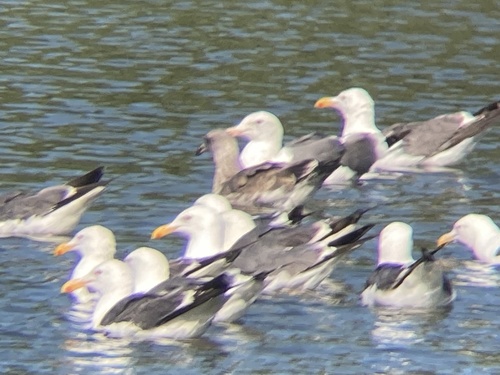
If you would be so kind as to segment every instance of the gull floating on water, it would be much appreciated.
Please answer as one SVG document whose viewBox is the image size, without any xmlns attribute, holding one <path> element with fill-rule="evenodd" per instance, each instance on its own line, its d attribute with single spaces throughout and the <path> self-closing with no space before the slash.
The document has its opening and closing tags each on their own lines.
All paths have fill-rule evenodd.
<svg viewBox="0 0 500 375">
<path fill-rule="evenodd" d="M 0 237 L 17 236 L 43 240 L 48 239 L 52 236 L 59 236 L 68 234 L 74 229 L 89 206 L 104 190 L 108 182 L 100 181 L 103 174 L 103 167 L 99 167 L 62 185 L 57 185 L 45 188 L 35 193 L 17 191 L 6 194 L 0 195 Z"/>
<path fill-rule="evenodd" d="M 478 214 L 468 214 L 456 221 L 451 231 L 441 236 L 438 240 L 438 245 L 442 246 L 454 241 L 457 241 L 463 244 L 471 250 L 476 258 L 483 262 L 493 264 L 500 264 L 500 229 L 489 216 Z"/>
<path fill-rule="evenodd" d="M 410 308 L 425 309 L 449 305 L 455 299 L 455 293 L 450 282 L 440 267 L 434 260 L 432 254 L 424 253 L 421 258 L 415 261 L 411 254 L 413 246 L 412 227 L 402 222 L 393 222 L 385 227 L 381 232 L 379 238 L 377 267 L 368 279 L 361 294 L 362 305 L 375 306 L 383 306 L 401 308 Z"/>
<path fill-rule="evenodd" d="M 180 287 L 191 288 L 195 285 L 201 284 L 199 280 L 188 273 L 187 275 L 177 274 L 170 278 L 169 265 L 168 259 L 158 250 L 146 247 L 142 247 L 133 251 L 125 257 L 124 262 L 128 264 L 133 272 L 134 288 L 134 293 L 163 293 L 167 290 L 171 290 Z M 229 288 L 226 292 L 227 300 L 214 316 L 213 323 L 229 323 L 243 316 L 247 309 L 255 300 L 263 289 L 263 277 L 251 277 L 240 275 L 239 272 L 231 272 L 232 281 Z M 201 279 L 207 281 L 214 278 L 205 276 Z"/>
<path fill-rule="evenodd" d="M 116 241 L 113 232 L 107 228 L 100 225 L 94 225 L 81 230 L 69 241 L 61 244 L 57 246 L 54 252 L 54 256 L 59 256 L 69 252 L 76 252 L 80 258 L 73 270 L 71 275 L 71 279 L 82 277 L 87 274 L 98 265 L 103 262 L 114 258 L 116 251 Z M 82 287 L 72 293 L 78 303 L 87 303 L 93 299 L 92 293 Z"/>
<path fill-rule="evenodd" d="M 315 108 L 333 108 L 341 114 L 344 122 L 341 138 L 346 147 L 346 153 L 350 153 L 348 143 L 352 139 L 366 142 L 366 147 L 358 147 L 353 154 L 353 159 L 365 160 L 364 167 L 368 167 L 370 171 L 399 171 L 412 170 L 416 167 L 426 168 L 431 167 L 442 167 L 459 163 L 473 149 L 482 133 L 493 124 L 500 122 L 500 102 L 493 103 L 472 114 L 465 111 L 441 115 L 427 121 L 395 124 L 387 128 L 382 132 L 376 127 L 374 113 L 374 101 L 365 89 L 359 88 L 350 88 L 333 97 L 325 97 L 318 100 L 315 104 Z"/>
<path fill-rule="evenodd" d="M 284 288 L 299 289 L 313 289 L 325 278 L 330 274 L 332 269 L 341 257 L 356 248 L 367 239 L 360 238 L 374 225 L 367 225 L 357 228 L 351 221 L 337 227 L 335 222 L 330 226 L 325 224 L 330 230 L 325 230 L 321 225 L 313 229 L 309 228 L 304 231 L 300 226 L 295 229 L 301 235 L 294 235 L 293 229 L 284 228 L 285 234 L 280 229 L 271 227 L 265 232 L 248 233 L 252 237 L 237 242 L 231 251 L 240 250 L 231 265 L 241 270 L 244 274 L 253 276 L 263 273 L 269 273 L 265 280 L 266 292 Z M 160 238 L 171 233 L 179 233 L 188 239 L 184 256 L 190 258 L 204 258 L 224 251 L 224 222 L 220 214 L 208 207 L 195 205 L 188 208 L 179 214 L 171 223 L 161 226 L 154 230 L 151 238 Z"/>
<path fill-rule="evenodd" d="M 313 159 L 309 159 L 294 163 L 278 163 L 268 162 L 249 168 L 241 169 L 238 159 L 239 150 L 236 140 L 222 129 L 216 129 L 209 132 L 204 138 L 204 144 L 198 148 L 197 155 L 209 149 L 212 154 L 215 166 L 212 192 L 222 195 L 229 200 L 233 208 L 240 209 L 251 214 L 268 214 L 288 212 L 301 205 L 318 190 L 326 177 L 339 166 L 339 161 L 342 154 L 342 149 L 338 150 L 337 154 L 332 154 L 330 160 L 323 162 Z"/>
<path fill-rule="evenodd" d="M 95 291 L 99 296 L 97 303 L 93 312 L 91 325 L 93 329 L 103 330 L 112 336 L 133 336 L 141 338 L 160 338 L 185 339 L 199 336 L 207 330 L 216 313 L 223 305 L 227 299 L 225 293 L 229 287 L 229 277 L 223 274 L 205 283 L 200 282 L 197 288 L 186 289 L 184 286 L 155 293 L 141 293 L 133 294 L 134 284 L 132 271 L 127 264 L 116 259 L 112 259 L 100 264 L 89 273 L 81 278 L 70 280 L 62 286 L 61 292 L 66 293 L 71 292 L 85 286 Z"/>
</svg>

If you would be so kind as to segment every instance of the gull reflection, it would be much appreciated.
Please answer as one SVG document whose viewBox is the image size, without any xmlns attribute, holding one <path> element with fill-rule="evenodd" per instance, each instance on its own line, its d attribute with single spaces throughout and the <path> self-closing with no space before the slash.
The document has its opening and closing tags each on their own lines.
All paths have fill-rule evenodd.
<svg viewBox="0 0 500 375">
<path fill-rule="evenodd" d="M 101 332 L 96 332 L 87 328 L 89 324 L 85 322 L 79 323 L 72 321 L 72 328 L 69 332 L 70 337 L 63 342 L 61 348 L 64 352 L 64 359 L 61 366 L 64 373 L 79 374 L 137 374 L 136 370 L 142 367 L 149 368 L 155 365 L 166 367 L 183 367 L 194 365 L 202 360 L 207 368 L 216 368 L 227 354 L 223 347 L 215 341 L 209 338 L 200 338 L 180 341 L 163 338 L 150 339 L 146 340 L 137 337 L 131 338 L 112 338 Z M 212 334 L 215 329 L 211 327 Z"/>
<path fill-rule="evenodd" d="M 426 334 L 430 332 L 445 318 L 446 318 L 451 310 L 451 306 L 445 308 L 441 308 L 429 310 L 408 310 L 381 308 L 374 311 L 376 318 L 372 332 L 372 339 L 376 342 L 378 346 L 382 348 L 407 346 L 417 344 L 425 340 Z"/>
<path fill-rule="evenodd" d="M 479 262 L 480 261 L 464 261 L 460 268 L 455 268 L 456 276 L 454 282 L 455 285 L 461 285 L 481 287 L 500 287 L 500 267 Z"/>
<path fill-rule="evenodd" d="M 100 333 L 92 333 L 80 332 L 75 334 L 74 338 L 64 341 L 62 348 L 65 352 L 65 364 L 71 369 L 71 373 L 127 374 L 129 370 L 133 367 L 134 362 L 132 354 L 133 350 L 129 347 L 130 341 L 125 339 L 110 339 Z"/>
</svg>

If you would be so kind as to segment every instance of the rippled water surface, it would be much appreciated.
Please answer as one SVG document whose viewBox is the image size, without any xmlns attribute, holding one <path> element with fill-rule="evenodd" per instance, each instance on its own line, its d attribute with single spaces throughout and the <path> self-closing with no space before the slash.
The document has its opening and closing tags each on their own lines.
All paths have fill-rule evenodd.
<svg viewBox="0 0 500 375">
<path fill-rule="evenodd" d="M 60 182 L 102 164 L 113 179 L 108 191 L 88 211 L 77 229 L 99 222 L 116 232 L 120 257 L 143 243 L 159 248 L 172 257 L 179 256 L 183 241 L 174 238 L 148 243 L 150 230 L 168 221 L 211 186 L 212 166 L 208 156 L 194 157 L 194 151 L 209 128 L 230 126 L 252 111 L 265 109 L 276 113 L 284 123 L 288 140 L 315 130 L 333 134 L 339 132 L 339 118 L 335 113 L 313 109 L 314 100 L 355 85 L 365 87 L 376 100 L 377 119 L 381 127 L 398 121 L 424 119 L 461 109 L 475 110 L 499 98 L 498 57 L 500 6 L 496 0 L 418 2 L 382 1 L 227 1 L 45 1 L 0 1 L 0 131 L 2 191 L 17 188 L 37 188 Z M 450 273 L 459 296 L 450 310 L 415 314 L 367 309 L 358 305 L 358 294 L 374 265 L 375 241 L 367 243 L 344 262 L 316 292 L 261 298 L 237 326 L 211 328 L 201 339 L 178 343 L 113 340 L 78 328 L 68 320 L 70 301 L 58 292 L 76 260 L 72 257 L 52 258 L 53 245 L 13 238 L 0 241 L 0 372 L 7 374 L 53 374 L 280 373 L 453 373 L 500 373 L 499 339 L 500 274 L 471 260 L 470 253 L 457 244 L 445 249 L 440 257 L 460 259 Z M 462 215 L 477 211 L 500 221 L 500 125 L 488 132 L 471 156 L 450 173 L 407 175 L 398 179 L 378 180 L 342 192 L 320 191 L 312 205 L 330 214 L 346 214 L 359 207 L 376 206 L 364 219 L 382 224 L 401 219 L 413 225 L 417 244 L 429 246 Z"/>
</svg>

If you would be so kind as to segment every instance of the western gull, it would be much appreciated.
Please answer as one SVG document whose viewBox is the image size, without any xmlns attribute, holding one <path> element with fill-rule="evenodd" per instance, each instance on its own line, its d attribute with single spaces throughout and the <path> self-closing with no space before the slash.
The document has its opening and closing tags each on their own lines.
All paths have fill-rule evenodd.
<svg viewBox="0 0 500 375">
<path fill-rule="evenodd" d="M 330 274 L 333 267 L 341 257 L 357 247 L 369 238 L 360 238 L 374 225 L 367 225 L 357 228 L 350 223 L 336 227 L 334 223 L 327 232 L 323 227 L 306 230 L 308 235 L 299 227 L 295 229 L 301 234 L 296 236 L 290 232 L 279 235 L 278 229 L 270 227 L 264 234 L 260 230 L 244 240 L 238 241 L 230 251 L 241 250 L 235 258 L 232 265 L 241 270 L 243 274 L 255 276 L 262 273 L 269 273 L 264 282 L 268 292 L 283 288 L 300 289 L 311 289 L 315 287 Z M 207 207 L 197 206 L 191 206 L 178 215 L 170 224 L 162 225 L 153 231 L 152 238 L 157 239 L 172 233 L 179 233 L 188 239 L 184 256 L 203 258 L 223 250 L 224 222 L 220 214 Z"/>
<path fill-rule="evenodd" d="M 335 97 L 324 97 L 315 102 L 315 108 L 333 108 L 339 112 L 344 121 L 341 139 L 346 147 L 346 153 L 349 153 L 349 141 L 353 136 L 358 142 L 364 140 L 369 147 L 359 147 L 351 155 L 353 160 L 362 160 L 371 161 L 369 171 L 400 171 L 413 170 L 417 167 L 423 168 L 442 167 L 459 163 L 473 149 L 483 131 L 493 124 L 500 121 L 500 102 L 493 103 L 472 114 L 465 111 L 441 115 L 427 121 L 395 124 L 381 131 L 375 126 L 374 101 L 365 89 L 355 87 L 343 91 Z"/>
<path fill-rule="evenodd" d="M 227 299 L 225 293 L 229 287 L 229 277 L 223 274 L 207 282 L 200 282 L 197 288 L 186 288 L 184 285 L 157 293 L 139 293 L 133 294 L 134 284 L 132 272 L 129 266 L 125 262 L 113 259 L 100 264 L 84 277 L 66 282 L 61 288 L 61 292 L 66 293 L 71 292 L 85 286 L 95 291 L 100 296 L 92 315 L 91 328 L 98 330 L 103 330 L 110 335 L 118 337 L 130 335 L 141 338 L 157 338 L 186 339 L 200 336 L 207 330 L 216 313 L 220 309 Z"/>
<path fill-rule="evenodd" d="M 339 153 L 338 148 L 343 149 L 340 144 L 337 138 L 331 136 L 325 137 L 315 133 L 308 134 L 289 143 L 283 146 L 283 126 L 279 119 L 272 113 L 265 111 L 258 111 L 248 115 L 237 125 L 226 129 L 227 133 L 234 137 L 243 137 L 249 141 L 242 150 L 239 156 L 239 160 L 243 168 L 249 168 L 270 161 L 292 163 L 307 159 L 315 159 L 321 162 L 330 160 L 331 156 Z"/>
<path fill-rule="evenodd" d="M 71 279 L 82 277 L 87 274 L 98 265 L 103 262 L 114 258 L 116 251 L 116 242 L 115 237 L 112 231 L 105 227 L 100 225 L 93 225 L 85 228 L 81 230 L 69 241 L 58 245 L 54 251 L 54 256 L 60 256 L 70 251 L 77 253 L 80 259 L 74 268 L 71 274 Z M 72 293 L 77 303 L 84 304 L 91 301 L 93 297 L 92 293 L 85 288 L 80 288 Z"/>
<path fill-rule="evenodd" d="M 373 306 L 381 306 L 401 308 L 421 308 L 425 309 L 448 305 L 455 299 L 455 293 L 450 282 L 439 265 L 435 262 L 432 253 L 425 252 L 419 260 L 415 261 L 411 254 L 413 246 L 412 229 L 408 224 L 401 222 L 393 222 L 385 227 L 380 233 L 378 247 L 378 258 L 377 267 L 368 279 L 361 294 L 362 305 Z"/>
<path fill-rule="evenodd" d="M 133 272 L 134 286 L 134 293 L 158 293 L 182 286 L 189 287 L 194 283 L 199 284 L 198 278 L 193 277 L 193 272 L 184 272 L 184 274 L 175 274 L 170 279 L 169 264 L 168 259 L 158 250 L 146 247 L 142 247 L 133 251 L 125 257 L 124 262 L 128 264 Z M 232 280 L 229 288 L 226 294 L 228 299 L 215 315 L 214 319 L 214 323 L 229 323 L 241 317 L 260 294 L 263 288 L 263 277 L 253 277 L 245 276 L 233 271 L 231 274 Z M 203 280 L 213 279 L 213 277 L 203 276 Z"/>
<path fill-rule="evenodd" d="M 457 241 L 463 244 L 471 250 L 476 258 L 483 262 L 493 264 L 500 264 L 500 230 L 490 217 L 480 214 L 468 214 L 456 221 L 451 231 L 441 236 L 438 240 L 438 246 L 442 246 L 454 241 Z"/>
<path fill-rule="evenodd" d="M 308 159 L 291 164 L 267 162 L 259 165 L 241 170 L 238 159 L 239 152 L 236 140 L 222 129 L 216 129 L 209 132 L 204 138 L 204 144 L 198 148 L 197 154 L 209 150 L 212 154 L 215 166 L 212 192 L 225 196 L 234 208 L 243 210 L 251 214 L 268 214 L 288 212 L 305 202 L 314 192 L 318 190 L 325 178 L 339 166 L 339 161 L 342 153 L 340 148 L 336 154 L 332 154 L 330 161 L 320 162 L 315 159 Z"/>
<path fill-rule="evenodd" d="M 0 195 L 0 237 L 17 236 L 43 240 L 55 236 L 65 235 L 71 232 L 79 222 L 82 215 L 93 201 L 102 193 L 109 181 L 101 181 L 103 174 L 103 167 L 99 167 L 62 185 L 51 186 L 34 193 L 18 191 Z"/>
</svg>

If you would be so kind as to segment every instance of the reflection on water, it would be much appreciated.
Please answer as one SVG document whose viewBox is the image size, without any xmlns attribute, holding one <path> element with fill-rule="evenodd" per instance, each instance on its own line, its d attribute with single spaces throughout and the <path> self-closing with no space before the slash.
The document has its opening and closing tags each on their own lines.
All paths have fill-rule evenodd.
<svg viewBox="0 0 500 375">
<path fill-rule="evenodd" d="M 110 339 L 101 334 L 95 333 L 90 334 L 86 333 L 79 333 L 75 338 L 66 340 L 62 345 L 64 352 L 64 367 L 70 368 L 76 373 L 100 373 L 107 374 L 116 373 L 117 370 L 124 370 L 131 369 L 134 364 L 133 350 L 130 346 L 130 342 L 123 339 Z"/>
<path fill-rule="evenodd" d="M 457 285 L 473 286 L 478 287 L 500 287 L 500 266 L 489 265 L 478 261 L 464 261 L 460 268 L 456 268 L 455 271 L 456 275 L 454 283 Z"/>
<path fill-rule="evenodd" d="M 425 341 L 427 333 L 431 331 L 444 319 L 450 314 L 451 307 L 447 308 L 423 311 L 403 311 L 400 309 L 385 309 L 381 308 L 373 311 L 376 317 L 372 331 L 372 338 L 379 348 L 397 348 L 411 346 Z"/>
<path fill-rule="evenodd" d="M 107 192 L 87 211 L 78 229 L 97 223 L 111 228 L 117 236 L 118 258 L 141 245 L 157 247 L 171 257 L 179 256 L 183 241 L 176 238 L 149 244 L 149 233 L 210 189 L 213 169 L 210 158 L 195 158 L 193 152 L 210 129 L 232 125 L 251 112 L 264 109 L 277 114 L 285 126 L 286 141 L 313 131 L 338 135 L 341 121 L 332 111 L 317 111 L 312 106 L 319 97 L 335 94 L 351 86 L 364 86 L 376 100 L 376 118 L 381 127 L 397 122 L 429 119 L 445 112 L 477 109 L 498 98 L 498 0 L 401 3 L 393 0 L 341 2 L 268 0 L 219 2 L 210 0 L 148 1 L 27 1 L 3 2 L 0 12 L 0 133 L 1 191 L 47 187 L 100 165 L 106 165 L 106 175 L 113 179 Z M 359 305 L 358 296 L 376 258 L 376 244 L 373 240 L 360 247 L 333 271 L 331 282 L 308 294 L 270 296 L 256 302 L 237 326 L 211 328 L 202 339 L 179 343 L 129 342 L 91 333 L 68 319 L 71 307 L 66 296 L 58 295 L 74 264 L 74 258 L 53 259 L 53 244 L 10 238 L 1 240 L 0 259 L 0 373 L 148 373 L 354 373 L 498 373 L 498 302 L 500 298 L 498 272 L 472 262 L 453 265 L 451 275 L 458 294 L 451 311 L 432 316 L 373 311 Z M 310 209 L 337 216 L 371 206 L 365 221 L 377 224 L 374 233 L 390 221 L 401 220 L 412 224 L 417 245 L 430 247 L 463 214 L 479 211 L 499 221 L 500 127 L 496 126 L 486 133 L 470 156 L 453 171 L 383 176 L 341 191 L 320 190 Z M 470 252 L 447 246 L 438 257 L 471 259 Z"/>
<path fill-rule="evenodd" d="M 137 362 L 148 361 L 148 357 L 154 362 L 158 361 L 165 370 L 172 366 L 179 368 L 199 367 L 200 361 L 204 362 L 207 368 L 217 368 L 217 362 L 227 355 L 218 343 L 208 338 L 204 338 L 180 341 L 165 339 L 166 338 L 144 341 L 131 340 L 124 338 L 110 338 L 101 333 L 88 331 L 81 331 L 65 341 L 62 345 L 64 361 L 63 367 L 72 369 L 73 373 L 101 373 L 106 374 L 117 373 L 129 374 L 136 365 L 145 365 Z"/>
</svg>

